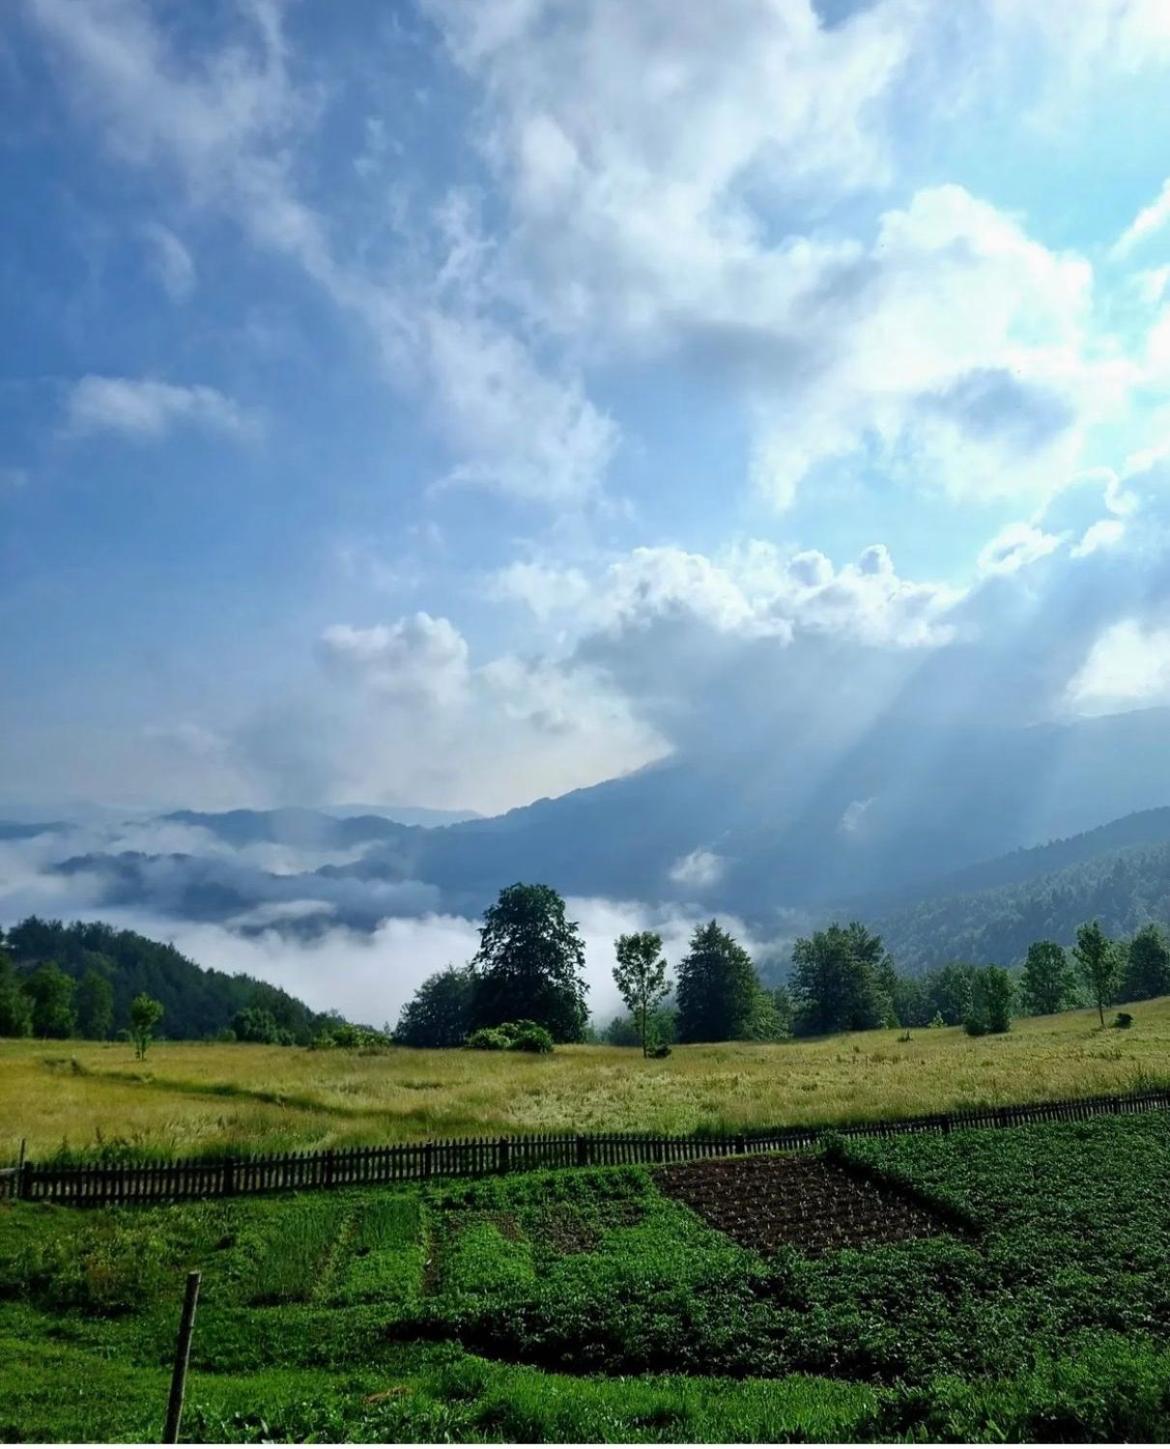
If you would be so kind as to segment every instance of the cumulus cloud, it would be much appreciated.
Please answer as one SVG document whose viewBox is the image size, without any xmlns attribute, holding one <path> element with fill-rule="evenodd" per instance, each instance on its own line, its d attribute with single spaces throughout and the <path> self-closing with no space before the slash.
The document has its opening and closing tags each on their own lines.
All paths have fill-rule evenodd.
<svg viewBox="0 0 1170 1449">
<path fill-rule="evenodd" d="M 255 420 L 240 406 L 217 389 L 203 385 L 182 386 L 151 379 L 134 379 L 88 375 L 72 386 L 67 403 L 67 426 L 72 433 L 113 432 L 144 440 L 157 440 L 181 424 L 240 437 L 254 430 Z"/>
<path fill-rule="evenodd" d="M 366 683 L 388 698 L 423 702 L 439 708 L 457 706 L 465 696 L 469 680 L 467 643 L 449 620 L 420 612 L 388 626 L 383 624 L 364 629 L 342 624 L 328 628 L 320 639 L 320 653 L 327 667 Z"/>
<path fill-rule="evenodd" d="M 1074 708 L 1086 713 L 1106 713 L 1139 706 L 1170 703 L 1170 626 L 1154 627 L 1132 618 L 1113 623 L 1095 639 L 1081 667 L 1069 682 L 1067 699 Z"/>
</svg>

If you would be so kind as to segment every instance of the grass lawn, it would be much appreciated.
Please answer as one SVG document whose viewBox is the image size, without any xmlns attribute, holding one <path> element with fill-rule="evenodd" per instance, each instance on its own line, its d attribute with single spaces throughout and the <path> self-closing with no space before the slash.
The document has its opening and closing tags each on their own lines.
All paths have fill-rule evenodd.
<svg viewBox="0 0 1170 1449">
<path fill-rule="evenodd" d="M 201 1266 L 205 1280 L 194 1340 L 184 1437 L 203 1440 L 463 1441 L 1166 1440 L 1170 1433 L 1170 1113 L 1068 1124 L 831 1144 L 815 1173 L 807 1159 L 752 1159 L 696 1165 L 702 1190 L 688 1192 L 680 1168 L 537 1173 L 477 1182 L 87 1212 L 31 1203 L 0 1204 L 0 1441 L 152 1440 L 165 1408 L 168 1363 L 186 1269 Z M 766 1247 L 750 1236 L 758 1213 L 742 1209 L 745 1170 L 767 1174 L 777 1229 Z M 887 1232 L 889 1212 L 857 1209 L 868 1190 L 879 1207 L 899 1194 L 916 1205 L 901 1236 Z M 848 1229 L 801 1242 L 802 1214 Z"/>
<path fill-rule="evenodd" d="M 1131 1030 L 1101 1029 L 1092 1010 L 1017 1021 L 1007 1036 L 971 1039 L 959 1029 L 916 1030 L 908 1043 L 896 1029 L 775 1045 L 728 1044 L 682 1047 L 661 1061 L 643 1061 L 635 1048 L 566 1047 L 543 1059 L 524 1055 L 392 1049 L 372 1055 L 263 1046 L 157 1043 L 139 1064 L 127 1044 L 0 1041 L 0 1098 L 5 1142 L 0 1142 L 0 1161 L 13 1154 L 22 1135 L 37 1159 L 63 1147 L 85 1151 L 105 1144 L 171 1156 L 225 1148 L 245 1152 L 374 1143 L 397 1139 L 550 1130 L 667 1130 L 825 1122 L 911 1114 L 979 1103 L 1007 1103 L 1119 1090 L 1166 1079 L 1170 1060 L 1170 998 L 1136 1004 Z"/>
</svg>

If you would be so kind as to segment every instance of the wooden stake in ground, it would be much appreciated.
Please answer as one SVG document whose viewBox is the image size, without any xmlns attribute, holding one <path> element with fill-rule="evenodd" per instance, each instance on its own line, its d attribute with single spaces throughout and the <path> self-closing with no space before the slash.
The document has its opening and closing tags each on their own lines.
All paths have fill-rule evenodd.
<svg viewBox="0 0 1170 1449">
<path fill-rule="evenodd" d="M 162 1443 L 177 1444 L 181 1421 L 190 1348 L 201 1277 L 200 1271 L 189 1272 L 175 1353 L 165 1428 Z"/>
</svg>

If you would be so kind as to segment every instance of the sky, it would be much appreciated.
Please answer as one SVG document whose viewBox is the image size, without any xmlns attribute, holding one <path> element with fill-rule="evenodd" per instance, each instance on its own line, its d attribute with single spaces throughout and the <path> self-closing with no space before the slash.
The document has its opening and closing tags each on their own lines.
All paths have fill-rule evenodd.
<svg viewBox="0 0 1170 1449">
<path fill-rule="evenodd" d="M 940 715 L 997 708 L 1023 721 L 1170 703 L 1170 7 L 1161 0 L 968 0 L 957 6 L 914 0 L 724 0 L 710 7 L 665 0 L 357 0 L 341 6 L 270 0 L 7 0 L 0 16 L 0 581 L 0 808 L 92 801 L 130 809 L 362 802 L 498 811 L 720 742 L 822 732 L 840 711 L 843 668 L 880 712 L 922 678 Z"/>
</svg>

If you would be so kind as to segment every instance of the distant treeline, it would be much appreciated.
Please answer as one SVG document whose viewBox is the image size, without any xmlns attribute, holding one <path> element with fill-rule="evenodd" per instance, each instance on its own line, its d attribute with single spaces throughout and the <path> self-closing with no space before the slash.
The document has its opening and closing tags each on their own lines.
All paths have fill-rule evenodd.
<svg viewBox="0 0 1170 1449">
<path fill-rule="evenodd" d="M 881 933 L 905 973 L 916 976 L 941 960 L 996 961 L 1008 967 L 1022 965 L 1031 943 L 1047 939 L 1070 947 L 1082 922 L 1096 919 L 1109 936 L 1129 937 L 1151 921 L 1170 921 L 1170 844 L 1140 845 L 1072 864 L 1031 879 L 983 889 L 979 869 L 968 871 L 955 893 L 932 898 L 882 915 Z M 1042 852 L 1020 852 L 1019 869 L 1024 870 L 1036 854 L 1061 858 L 1053 846 Z M 1012 861 L 992 863 L 999 870 Z"/>
<path fill-rule="evenodd" d="M 1104 1025 L 1104 1007 L 1117 1000 L 1139 1000 L 1170 993 L 1170 945 L 1160 927 L 1147 923 L 1129 940 L 1111 940 L 1097 923 L 1080 923 L 1071 952 L 1052 940 L 1034 941 L 1027 949 L 1023 967 L 1011 973 L 999 965 L 952 962 L 917 976 L 902 975 L 880 936 L 859 922 L 833 925 L 795 943 L 787 982 L 769 990 L 746 950 L 714 920 L 696 929 L 671 982 L 659 935 L 648 931 L 616 940 L 614 979 L 628 1008 L 599 1034 L 607 1042 L 664 1051 L 674 1042 L 767 1041 L 887 1027 L 965 1026 L 972 1035 L 1008 1030 L 1013 1014 L 1048 1014 L 1081 1004 L 1097 1005 Z M 486 915 L 479 953 L 465 966 L 451 966 L 427 979 L 403 1010 L 394 1038 L 402 1045 L 452 1048 L 520 1020 L 543 1027 L 555 1043 L 599 1039 L 588 1023 L 583 941 L 559 894 L 547 886 L 518 884 L 506 889 Z M 506 1031 L 493 1044 L 507 1044 Z"/>
<path fill-rule="evenodd" d="M 0 935 L 0 1036 L 107 1039 L 130 1031 L 130 1003 L 141 994 L 157 1000 L 164 1009 L 158 1033 L 176 1040 L 221 1039 L 307 1044 L 343 1024 L 337 1016 L 318 1014 L 283 989 L 244 975 L 202 968 L 173 947 L 102 923 L 46 921 L 33 915 Z"/>
</svg>

